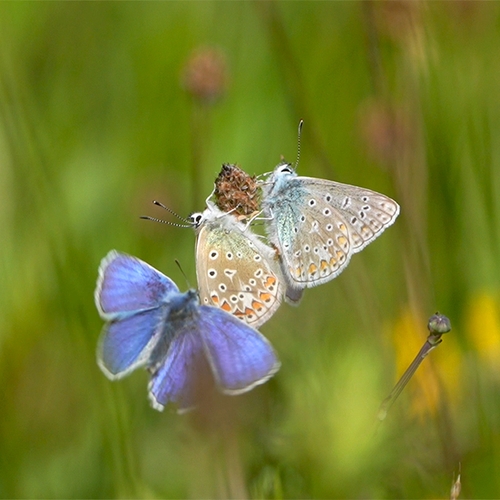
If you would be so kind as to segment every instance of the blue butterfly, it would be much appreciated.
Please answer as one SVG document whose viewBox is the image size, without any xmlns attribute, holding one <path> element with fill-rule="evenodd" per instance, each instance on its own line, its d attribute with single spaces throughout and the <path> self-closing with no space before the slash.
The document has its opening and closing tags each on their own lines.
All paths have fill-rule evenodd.
<svg viewBox="0 0 500 500">
<path fill-rule="evenodd" d="M 134 257 L 112 250 L 101 262 L 95 295 L 96 306 L 102 319 L 106 321 L 99 343 L 97 355 L 98 364 L 106 376 L 112 380 L 120 379 L 139 367 L 144 367 L 150 372 L 149 399 L 154 408 L 161 411 L 168 402 L 175 402 L 181 411 L 195 406 L 197 383 L 204 368 L 210 370 L 219 389 L 224 393 L 233 395 L 243 393 L 266 381 L 278 371 L 280 364 L 270 343 L 257 331 L 223 310 L 210 306 L 200 305 L 197 292 L 192 289 L 182 294 L 173 281 L 146 263 Z"/>
</svg>

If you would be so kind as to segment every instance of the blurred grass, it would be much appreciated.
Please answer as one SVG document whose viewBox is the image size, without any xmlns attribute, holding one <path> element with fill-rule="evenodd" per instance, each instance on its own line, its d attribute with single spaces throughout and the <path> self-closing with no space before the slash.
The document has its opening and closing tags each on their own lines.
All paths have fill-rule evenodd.
<svg viewBox="0 0 500 500">
<path fill-rule="evenodd" d="M 395 2 L 0 3 L 0 385 L 3 397 L 0 425 L 0 498 L 207 497 L 298 498 L 446 498 L 461 463 L 463 498 L 496 498 L 500 489 L 500 412 L 498 362 L 499 329 L 500 113 L 499 4 L 483 2 Z M 138 373 L 114 385 L 106 379 L 95 364 L 95 347 L 101 325 L 92 298 L 99 261 L 112 247 L 135 255 L 164 271 L 184 289 L 184 279 L 173 262 L 177 257 L 194 284 L 194 235 L 189 231 L 138 220 L 139 214 L 159 215 L 150 200 L 158 199 L 182 215 L 202 209 L 222 162 L 236 162 L 253 175 L 271 170 L 281 157 L 295 159 L 297 122 L 305 118 L 300 173 L 370 187 L 396 198 L 403 210 L 395 226 L 350 263 L 349 268 L 334 282 L 308 291 L 299 309 L 284 306 L 262 330 L 271 340 L 282 358 L 282 369 L 272 381 L 244 396 L 220 398 L 197 416 L 153 412 L 146 400 L 147 373 Z M 227 62 L 228 88 L 219 101 L 199 102 L 182 88 L 182 74 L 192 52 L 204 47 L 216 47 Z M 454 329 L 429 356 L 375 435 L 373 422 L 379 405 L 425 339 L 427 319 L 436 309 L 450 317 Z"/>
</svg>

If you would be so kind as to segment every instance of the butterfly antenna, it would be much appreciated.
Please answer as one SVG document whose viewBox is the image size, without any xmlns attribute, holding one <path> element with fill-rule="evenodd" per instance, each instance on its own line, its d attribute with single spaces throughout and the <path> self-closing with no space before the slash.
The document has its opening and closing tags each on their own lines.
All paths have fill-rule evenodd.
<svg viewBox="0 0 500 500">
<path fill-rule="evenodd" d="M 171 209 L 166 206 L 160 202 L 156 200 L 153 200 L 153 204 L 154 204 L 164 209 L 179 219 L 185 222 L 187 222 L 187 220 L 183 217 L 179 215 Z"/>
<path fill-rule="evenodd" d="M 302 118 L 299 122 L 298 129 L 298 136 L 297 155 L 295 164 L 293 168 L 295 170 L 297 169 L 300 157 L 301 149 L 301 136 L 303 124 L 303 120 Z"/>
<path fill-rule="evenodd" d="M 186 274 L 183 269 L 180 263 L 176 258 L 175 261 L 175 262 L 186 281 L 188 288 L 191 288 L 191 286 L 188 279 Z"/>
<path fill-rule="evenodd" d="M 177 227 L 189 228 L 192 227 L 192 224 L 181 224 L 175 223 L 161 219 L 149 216 L 140 216 L 141 219 L 149 220 Z M 164 209 L 179 219 L 186 223 L 189 221 L 182 217 L 172 210 L 157 200 L 153 200 L 153 204 L 154 204 Z"/>
</svg>

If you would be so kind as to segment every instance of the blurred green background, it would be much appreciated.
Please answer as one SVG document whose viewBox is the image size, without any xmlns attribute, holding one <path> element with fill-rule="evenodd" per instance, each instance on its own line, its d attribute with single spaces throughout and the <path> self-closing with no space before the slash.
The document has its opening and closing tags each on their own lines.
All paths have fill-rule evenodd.
<svg viewBox="0 0 500 500">
<path fill-rule="evenodd" d="M 500 494 L 500 5 L 496 2 L 205 2 L 148 3 L 1 2 L 0 12 L 0 496 L 4 498 L 245 498 L 449 498 L 454 479 L 461 470 L 462 498 L 498 498 Z M 114 384 L 105 378 L 95 363 L 95 348 L 102 324 L 94 305 L 93 294 L 99 261 L 112 248 L 136 255 L 171 276 L 183 290 L 189 286 L 173 261 L 179 259 L 191 283 L 195 283 L 193 231 L 139 220 L 145 214 L 173 220 L 150 202 L 156 198 L 183 216 L 202 208 L 223 162 L 237 163 L 250 174 L 269 172 L 283 156 L 295 160 L 298 122 L 305 119 L 299 173 L 369 187 L 397 199 L 402 213 L 394 226 L 358 256 L 337 280 L 308 291 L 298 309 L 284 305 L 262 329 L 282 358 L 282 369 L 270 382 L 243 396 L 215 398 L 197 412 L 182 416 L 170 408 L 161 414 L 148 407 L 144 370 Z M 453 329 L 427 358 L 381 426 L 374 425 L 378 407 L 425 340 L 427 318 L 437 310 L 450 317 Z"/>
</svg>

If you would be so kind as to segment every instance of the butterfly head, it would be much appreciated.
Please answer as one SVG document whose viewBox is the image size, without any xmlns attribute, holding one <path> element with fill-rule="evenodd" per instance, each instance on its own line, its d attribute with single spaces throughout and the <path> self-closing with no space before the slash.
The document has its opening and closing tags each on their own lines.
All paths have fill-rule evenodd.
<svg viewBox="0 0 500 500">
<path fill-rule="evenodd" d="M 203 212 L 196 212 L 189 215 L 187 219 L 191 226 L 195 229 L 199 228 L 204 221 L 205 221 L 205 217 Z"/>
<path fill-rule="evenodd" d="M 285 161 L 281 161 L 275 168 L 273 172 L 274 175 L 296 175 L 295 169 L 294 168 L 292 164 Z"/>
<path fill-rule="evenodd" d="M 169 320 L 171 321 L 178 317 L 183 318 L 190 315 L 195 311 L 199 304 L 199 298 L 197 290 L 191 289 L 184 293 L 179 293 L 171 296 L 168 304 L 169 310 Z"/>
</svg>

